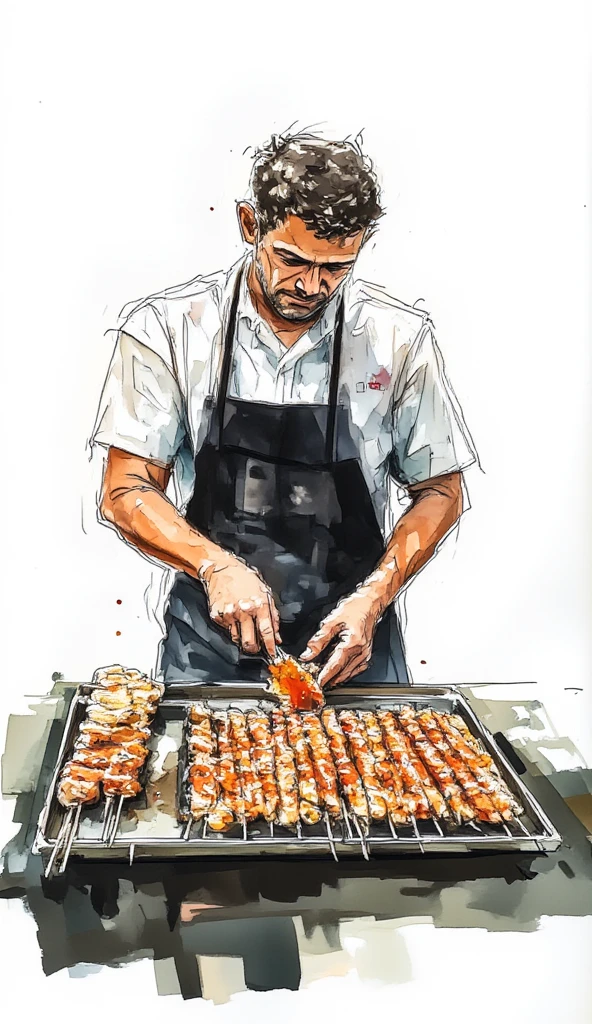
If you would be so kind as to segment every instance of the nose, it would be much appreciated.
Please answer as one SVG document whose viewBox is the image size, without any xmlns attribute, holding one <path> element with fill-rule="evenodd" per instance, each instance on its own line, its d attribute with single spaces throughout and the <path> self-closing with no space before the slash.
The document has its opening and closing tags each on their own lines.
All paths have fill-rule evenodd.
<svg viewBox="0 0 592 1024">
<path fill-rule="evenodd" d="M 321 281 L 321 269 L 315 266 L 311 266 L 301 275 L 295 283 L 295 290 L 304 298 L 318 295 L 320 291 Z"/>
</svg>

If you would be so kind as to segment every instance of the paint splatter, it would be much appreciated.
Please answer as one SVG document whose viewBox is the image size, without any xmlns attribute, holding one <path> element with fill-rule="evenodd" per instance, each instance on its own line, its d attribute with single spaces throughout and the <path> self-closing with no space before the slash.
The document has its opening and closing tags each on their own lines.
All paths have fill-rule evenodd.
<svg viewBox="0 0 592 1024">
<path fill-rule="evenodd" d="M 121 631 L 117 630 L 119 631 L 116 631 L 115 635 L 117 636 L 121 636 Z"/>
<path fill-rule="evenodd" d="M 121 605 L 122 603 L 122 599 L 117 599 L 116 602 L 117 605 Z"/>
</svg>

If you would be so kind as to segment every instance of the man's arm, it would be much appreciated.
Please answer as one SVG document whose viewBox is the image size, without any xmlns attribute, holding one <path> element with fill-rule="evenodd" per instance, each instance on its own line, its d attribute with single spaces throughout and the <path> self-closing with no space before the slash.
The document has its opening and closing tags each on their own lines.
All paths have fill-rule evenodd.
<svg viewBox="0 0 592 1024">
<path fill-rule="evenodd" d="M 369 663 L 376 626 L 386 610 L 409 579 L 422 568 L 433 555 L 439 543 L 453 526 L 462 513 L 462 473 L 457 472 L 433 478 L 408 488 L 413 503 L 398 522 L 388 541 L 385 554 L 374 572 L 361 583 L 353 594 L 343 599 L 323 622 L 319 630 L 311 639 L 301 658 L 306 661 L 312 660 L 333 640 L 339 638 L 339 642 L 323 669 L 319 678 L 320 684 L 333 686 L 360 673 Z"/>
<path fill-rule="evenodd" d="M 108 453 L 100 507 L 103 518 L 115 526 L 122 536 L 141 551 L 202 581 L 207 594 L 211 616 L 214 621 L 228 629 L 233 641 L 251 653 L 260 650 L 261 643 L 272 658 L 279 638 L 279 617 L 270 590 L 255 570 L 196 530 L 185 520 L 165 494 L 170 475 L 170 467 L 164 467 L 111 446 Z"/>
</svg>

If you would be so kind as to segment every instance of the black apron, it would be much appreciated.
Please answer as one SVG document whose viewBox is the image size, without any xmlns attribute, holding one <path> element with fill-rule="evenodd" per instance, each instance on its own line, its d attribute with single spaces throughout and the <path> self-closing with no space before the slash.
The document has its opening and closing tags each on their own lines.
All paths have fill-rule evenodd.
<svg viewBox="0 0 592 1024">
<path fill-rule="evenodd" d="M 208 400 L 209 432 L 195 459 L 195 486 L 185 514 L 189 524 L 257 569 L 273 593 L 280 616 L 281 646 L 291 654 L 300 654 L 324 617 L 371 572 L 385 551 L 384 542 L 361 467 L 353 446 L 346 410 L 337 404 L 343 328 L 343 296 L 339 301 L 332 352 L 328 405 L 276 404 L 238 400 L 228 397 L 242 270 L 237 275 L 223 345 L 222 365 L 216 405 Z M 266 678 L 266 667 L 262 656 L 244 654 L 231 640 L 227 631 L 211 621 L 203 585 L 185 573 L 177 573 L 165 615 L 166 633 L 161 649 L 160 670 L 164 680 L 253 681 Z M 396 613 L 391 608 L 377 627 L 372 662 L 355 682 L 408 682 Z"/>
</svg>

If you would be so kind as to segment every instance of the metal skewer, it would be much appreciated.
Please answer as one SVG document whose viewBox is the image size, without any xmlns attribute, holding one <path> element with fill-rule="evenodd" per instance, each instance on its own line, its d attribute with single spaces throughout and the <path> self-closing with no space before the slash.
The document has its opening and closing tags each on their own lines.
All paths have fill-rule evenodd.
<svg viewBox="0 0 592 1024">
<path fill-rule="evenodd" d="M 121 794 L 114 817 L 113 825 L 110 834 L 109 839 L 107 844 L 109 848 L 113 846 L 115 840 L 121 817 L 123 805 L 125 797 Z"/>
<path fill-rule="evenodd" d="M 418 842 L 421 853 L 423 854 L 425 853 L 425 849 L 421 840 L 421 837 L 418 829 L 416 817 L 411 813 L 410 818 L 412 827 L 416 838 Z"/>
<path fill-rule="evenodd" d="M 82 809 L 82 805 L 81 803 L 77 805 L 76 812 L 69 828 L 67 841 L 61 861 L 58 873 L 62 875 L 65 871 L 75 836 L 76 836 Z"/>
<path fill-rule="evenodd" d="M 342 813 L 344 826 L 347 833 L 347 838 L 353 841 L 353 835 L 350 822 L 349 817 L 348 811 L 344 801 L 342 799 L 341 803 Z"/>
<path fill-rule="evenodd" d="M 64 842 L 75 810 L 75 806 L 70 806 L 63 820 L 57 835 L 52 853 L 46 868 L 45 873 L 46 878 L 50 877 L 59 854 L 64 845 Z"/>
<path fill-rule="evenodd" d="M 113 797 L 111 796 L 106 798 L 103 822 L 103 827 L 101 839 L 102 842 L 106 842 L 110 831 L 111 822 L 113 810 Z"/>
<path fill-rule="evenodd" d="M 353 815 L 354 825 L 358 834 L 363 855 L 365 860 L 369 861 L 370 857 L 367 842 L 359 820 L 357 815 Z"/>
<path fill-rule="evenodd" d="M 331 852 L 335 861 L 338 862 L 338 856 L 336 850 L 334 838 L 330 822 L 329 816 L 326 810 L 324 816 L 325 821 L 326 829 L 328 837 L 329 845 Z"/>
</svg>

